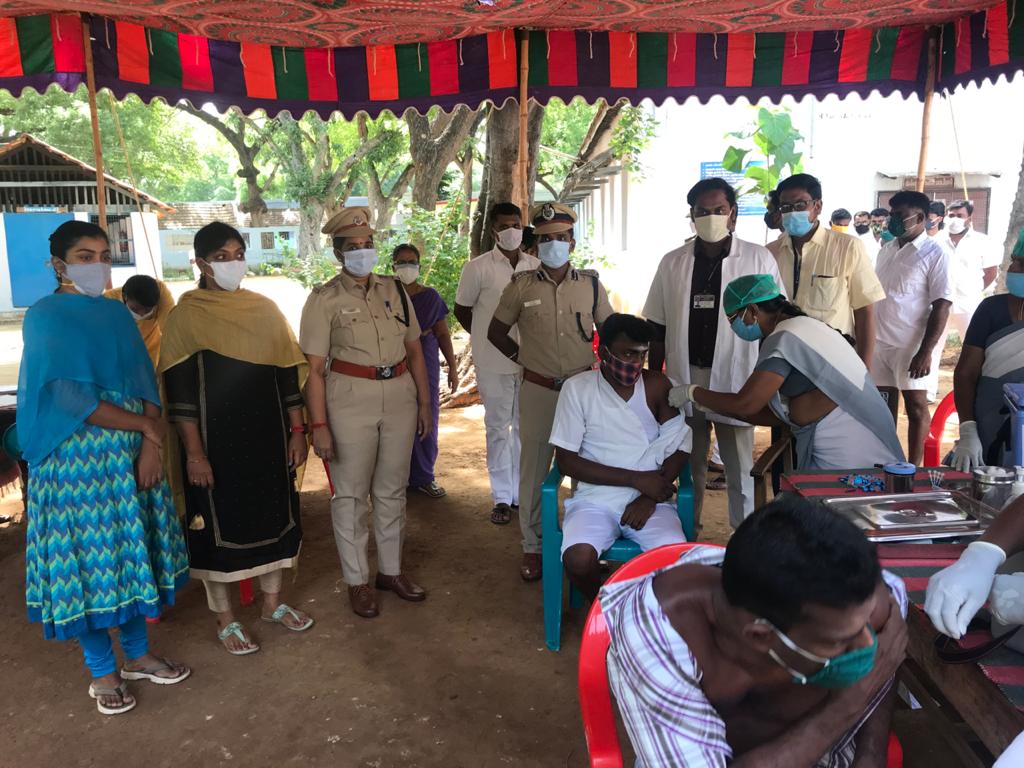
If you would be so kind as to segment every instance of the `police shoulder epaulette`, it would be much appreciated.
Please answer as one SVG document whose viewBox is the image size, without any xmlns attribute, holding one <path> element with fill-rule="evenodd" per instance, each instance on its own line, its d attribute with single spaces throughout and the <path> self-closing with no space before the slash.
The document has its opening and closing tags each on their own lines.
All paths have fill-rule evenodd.
<svg viewBox="0 0 1024 768">
<path fill-rule="evenodd" d="M 514 274 L 512 278 L 513 282 L 518 281 L 524 279 L 532 278 L 536 278 L 540 270 L 529 270 L 527 271 L 521 271 Z"/>
<path fill-rule="evenodd" d="M 593 269 L 579 269 L 576 273 L 580 276 L 596 278 L 599 278 L 599 274 L 597 270 Z"/>
<path fill-rule="evenodd" d="M 338 275 L 324 283 L 315 286 L 310 290 L 314 293 L 319 293 L 332 286 L 338 283 L 341 279 L 342 275 L 339 273 Z"/>
</svg>

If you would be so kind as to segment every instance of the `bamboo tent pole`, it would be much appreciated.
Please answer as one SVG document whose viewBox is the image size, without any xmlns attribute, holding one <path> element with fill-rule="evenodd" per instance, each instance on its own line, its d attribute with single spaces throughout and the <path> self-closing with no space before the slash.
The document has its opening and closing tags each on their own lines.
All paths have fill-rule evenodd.
<svg viewBox="0 0 1024 768">
<path fill-rule="evenodd" d="M 107 230 L 106 203 L 106 194 L 102 148 L 98 116 L 94 64 L 92 53 L 89 19 L 83 15 L 82 22 L 85 66 L 86 70 L 86 80 L 92 132 L 92 136 L 95 158 L 96 180 L 96 190 L 98 209 L 99 226 L 103 229 Z"/>
<path fill-rule="evenodd" d="M 518 107 L 519 111 L 519 127 L 517 169 L 514 186 L 515 197 L 518 205 L 523 212 L 524 217 L 529 218 L 528 210 L 530 199 L 528 178 L 529 160 L 528 124 L 528 88 L 529 66 L 529 31 L 519 29 L 520 41 L 519 85 Z"/>
<path fill-rule="evenodd" d="M 930 134 L 930 120 L 932 103 L 935 91 L 937 60 L 937 32 L 934 28 L 929 34 L 928 43 L 928 59 L 922 118 L 921 140 L 916 185 L 917 192 L 924 192 L 926 167 Z"/>
</svg>

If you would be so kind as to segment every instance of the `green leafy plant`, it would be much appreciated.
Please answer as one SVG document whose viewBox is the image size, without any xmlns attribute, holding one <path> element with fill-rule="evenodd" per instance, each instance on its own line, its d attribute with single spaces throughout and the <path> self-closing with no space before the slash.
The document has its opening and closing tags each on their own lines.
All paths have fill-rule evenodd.
<svg viewBox="0 0 1024 768">
<path fill-rule="evenodd" d="M 635 175 L 642 178 L 644 174 L 644 167 L 639 161 L 641 153 L 655 136 L 658 123 L 653 115 L 642 107 L 626 106 L 622 110 L 612 132 L 610 146 L 615 157 L 619 159 L 625 169 Z"/>
<path fill-rule="evenodd" d="M 757 192 L 765 196 L 775 189 L 782 177 L 803 172 L 802 151 L 798 151 L 798 145 L 804 138 L 793 126 L 790 112 L 785 109 L 771 110 L 760 106 L 755 122 L 746 129 L 725 134 L 727 138 L 737 139 L 737 143 L 729 146 L 723 158 L 722 165 L 728 172 L 744 174 L 751 182 L 749 187 L 738 191 L 742 194 Z M 752 161 L 762 160 L 764 165 L 753 165 Z"/>
<path fill-rule="evenodd" d="M 310 288 L 324 283 L 336 276 L 340 267 L 333 254 L 326 250 L 312 253 L 301 258 L 290 245 L 282 245 L 281 250 L 283 261 L 281 272 L 286 276 L 298 282 L 305 288 Z"/>
</svg>

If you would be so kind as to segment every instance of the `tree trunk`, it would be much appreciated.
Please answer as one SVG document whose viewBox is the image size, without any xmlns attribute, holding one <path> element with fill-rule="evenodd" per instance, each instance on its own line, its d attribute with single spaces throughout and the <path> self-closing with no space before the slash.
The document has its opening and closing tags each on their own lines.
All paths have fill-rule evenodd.
<svg viewBox="0 0 1024 768">
<path fill-rule="evenodd" d="M 434 210 L 438 199 L 438 190 L 445 172 L 462 146 L 479 125 L 483 113 L 461 106 L 450 113 L 438 112 L 433 121 L 411 109 L 404 113 L 409 132 L 410 153 L 415 167 L 415 174 L 412 184 L 412 200 L 414 205 L 425 210 Z"/>
<path fill-rule="evenodd" d="M 1004 259 L 1000 271 L 998 283 L 998 289 L 1001 291 L 1005 290 L 1005 275 L 1010 263 L 1010 255 L 1024 226 L 1024 161 L 1022 161 L 1021 171 L 1018 180 L 1018 186 L 1010 214 L 1008 230 L 1004 243 Z"/>
<path fill-rule="evenodd" d="M 496 203 L 511 201 L 518 150 L 519 124 L 518 106 L 510 101 L 506 106 L 500 109 L 491 108 L 487 121 L 486 155 L 484 163 L 484 177 L 473 232 L 472 253 L 477 254 L 490 250 L 494 245 L 486 219 L 488 210 Z M 537 170 L 537 153 L 545 108 L 531 101 L 528 116 L 529 193 L 528 202 L 532 203 Z M 529 212 L 523 211 L 524 218 L 528 218 Z"/>
<path fill-rule="evenodd" d="M 471 345 L 467 344 L 465 348 L 455 356 L 460 380 L 458 390 L 453 394 L 443 387 L 440 395 L 440 404 L 442 408 L 457 408 L 466 407 L 481 402 L 473 361 Z M 442 381 L 447 377 L 447 362 L 441 361 Z"/>
<path fill-rule="evenodd" d="M 323 225 L 326 206 L 321 202 L 313 200 L 305 200 L 300 207 L 299 234 L 297 246 L 297 255 L 301 258 L 307 258 L 312 255 L 321 253 L 324 249 L 325 237 L 321 231 Z"/>
<path fill-rule="evenodd" d="M 470 218 L 472 202 L 474 155 L 475 151 L 472 136 L 464 149 L 464 154 L 459 160 L 459 166 L 462 177 L 462 211 L 459 222 L 459 234 L 463 237 L 468 236 L 470 227 Z"/>
</svg>

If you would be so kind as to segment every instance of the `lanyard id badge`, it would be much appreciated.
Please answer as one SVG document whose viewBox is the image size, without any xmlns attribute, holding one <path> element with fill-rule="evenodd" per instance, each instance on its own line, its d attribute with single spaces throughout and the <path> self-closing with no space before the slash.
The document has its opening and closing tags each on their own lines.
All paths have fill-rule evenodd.
<svg viewBox="0 0 1024 768">
<path fill-rule="evenodd" d="M 717 303 L 717 295 L 710 293 L 704 293 L 700 294 L 694 294 L 692 308 L 695 310 L 715 310 Z"/>
</svg>

